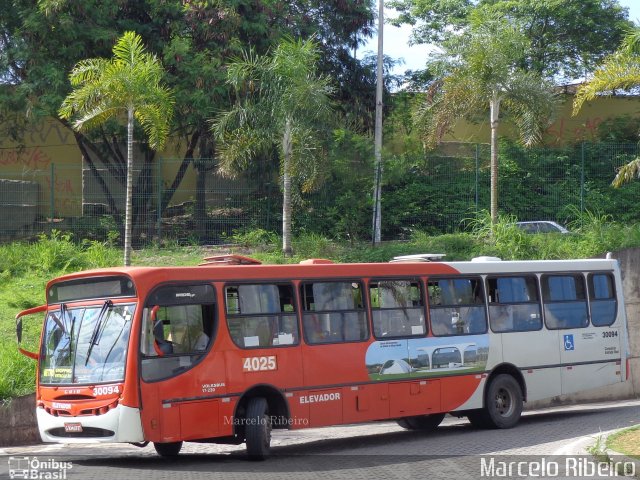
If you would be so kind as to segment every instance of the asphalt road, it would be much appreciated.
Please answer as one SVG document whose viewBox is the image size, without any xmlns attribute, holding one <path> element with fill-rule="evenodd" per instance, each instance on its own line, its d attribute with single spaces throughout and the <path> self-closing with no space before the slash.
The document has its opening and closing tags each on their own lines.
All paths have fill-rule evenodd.
<svg viewBox="0 0 640 480">
<path fill-rule="evenodd" d="M 272 443 L 273 457 L 263 462 L 253 462 L 246 459 L 243 445 L 233 446 L 186 444 L 178 458 L 171 459 L 159 458 L 151 445 L 142 448 L 126 445 L 41 445 L 0 449 L 0 478 L 10 478 L 10 468 L 16 478 L 83 479 L 242 479 L 246 478 L 275 479 L 299 478 L 398 479 L 469 479 L 495 477 L 524 478 L 539 476 L 550 478 L 605 478 L 613 475 L 611 470 L 602 470 L 595 477 L 590 475 L 586 449 L 597 443 L 599 437 L 610 431 L 640 423 L 640 401 L 622 402 L 563 407 L 527 412 L 515 428 L 508 430 L 475 430 L 466 420 L 447 417 L 436 433 L 407 432 L 394 423 L 387 422 L 291 431 L 275 431 Z M 511 472 L 500 469 L 510 463 L 513 467 Z M 516 471 L 517 462 L 522 462 L 520 471 Z"/>
</svg>

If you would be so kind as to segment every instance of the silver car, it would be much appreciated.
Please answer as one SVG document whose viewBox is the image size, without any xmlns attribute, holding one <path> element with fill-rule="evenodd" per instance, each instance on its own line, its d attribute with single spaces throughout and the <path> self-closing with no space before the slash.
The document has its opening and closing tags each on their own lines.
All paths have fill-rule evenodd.
<svg viewBox="0 0 640 480">
<path fill-rule="evenodd" d="M 566 234 L 570 232 L 567 229 L 559 224 L 553 221 L 545 221 L 527 221 L 517 222 L 516 224 L 519 228 L 528 233 L 557 233 Z"/>
</svg>

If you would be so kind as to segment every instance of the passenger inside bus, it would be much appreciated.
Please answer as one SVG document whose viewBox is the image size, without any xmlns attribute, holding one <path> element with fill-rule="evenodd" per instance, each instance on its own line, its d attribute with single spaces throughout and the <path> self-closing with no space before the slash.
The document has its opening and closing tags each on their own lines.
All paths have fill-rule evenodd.
<svg viewBox="0 0 640 480">
<path fill-rule="evenodd" d="M 196 351 L 202 351 L 206 350 L 207 347 L 209 342 L 209 337 L 204 331 L 200 331 L 193 345 L 193 350 Z"/>
<path fill-rule="evenodd" d="M 505 305 L 500 306 L 496 305 L 492 305 L 490 309 L 491 321 L 491 327 L 494 332 L 505 332 L 514 330 L 513 307 Z"/>
<path fill-rule="evenodd" d="M 202 307 L 198 305 L 179 305 L 175 306 L 161 307 L 157 314 L 158 318 L 154 324 L 153 329 L 153 333 L 156 344 L 162 354 L 183 353 L 192 353 L 206 350 L 210 339 L 204 328 L 202 311 Z"/>
<path fill-rule="evenodd" d="M 155 323 L 153 327 L 153 334 L 155 342 L 159 350 L 158 354 L 169 354 L 173 353 L 173 347 L 172 342 L 164 337 L 164 329 L 163 320 L 159 319 Z"/>
</svg>

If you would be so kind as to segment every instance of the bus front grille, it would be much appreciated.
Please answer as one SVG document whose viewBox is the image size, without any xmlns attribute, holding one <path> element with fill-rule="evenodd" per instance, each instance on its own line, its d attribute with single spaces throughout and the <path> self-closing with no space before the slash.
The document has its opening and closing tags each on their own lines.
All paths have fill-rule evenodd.
<svg viewBox="0 0 640 480">
<path fill-rule="evenodd" d="M 105 429 L 92 427 L 83 427 L 82 432 L 67 432 L 64 427 L 49 429 L 46 433 L 52 436 L 62 438 L 95 438 L 110 437 L 114 435 L 113 431 Z"/>
</svg>

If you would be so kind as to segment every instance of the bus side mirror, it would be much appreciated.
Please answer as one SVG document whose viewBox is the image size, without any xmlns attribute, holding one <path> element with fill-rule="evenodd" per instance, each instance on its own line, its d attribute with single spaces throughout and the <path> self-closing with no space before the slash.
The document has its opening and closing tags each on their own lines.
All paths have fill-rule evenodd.
<svg viewBox="0 0 640 480">
<path fill-rule="evenodd" d="M 150 314 L 150 320 L 152 327 L 152 331 L 154 339 L 153 341 L 153 345 L 155 353 L 160 357 L 164 356 L 165 353 L 161 347 L 161 343 L 163 343 L 164 339 L 162 335 L 162 323 L 156 325 L 156 321 L 157 313 L 160 307 L 157 305 L 152 308 Z"/>
<path fill-rule="evenodd" d="M 45 312 L 47 308 L 47 305 L 44 305 L 30 309 L 25 310 L 16 315 L 16 334 L 19 352 L 26 356 L 35 360 L 39 359 L 39 354 L 26 350 L 21 347 L 23 330 L 23 326 L 22 317 L 27 315 L 31 315 L 39 313 Z"/>
<path fill-rule="evenodd" d="M 22 340 L 22 320 L 21 318 L 17 318 L 16 325 L 16 329 L 17 343 L 20 344 L 21 344 Z"/>
</svg>

